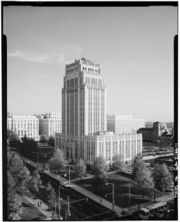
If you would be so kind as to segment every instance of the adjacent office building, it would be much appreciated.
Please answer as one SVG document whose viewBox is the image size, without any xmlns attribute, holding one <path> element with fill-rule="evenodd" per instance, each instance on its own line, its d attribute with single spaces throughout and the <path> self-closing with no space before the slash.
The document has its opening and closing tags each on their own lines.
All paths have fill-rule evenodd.
<svg viewBox="0 0 180 222">
<path fill-rule="evenodd" d="M 62 90 L 62 134 L 57 133 L 55 138 L 56 148 L 60 148 L 64 151 L 65 157 L 69 160 L 76 160 L 82 157 L 87 163 L 92 164 L 96 157 L 101 156 L 109 163 L 120 154 L 125 163 L 130 163 L 137 154 L 142 152 L 142 135 L 134 133 L 129 134 L 117 135 L 112 132 L 107 132 L 106 111 L 106 87 L 104 83 L 100 65 L 84 58 L 80 59 L 71 64 L 67 65 L 65 69 L 64 86 Z"/>
<path fill-rule="evenodd" d="M 44 115 L 39 116 L 39 133 L 40 135 L 44 135 L 48 137 L 53 136 L 54 138 L 55 134 L 56 133 L 60 133 L 62 132 L 61 115 L 60 113 L 56 113 L 52 112 L 54 113 L 48 113 Z"/>
<path fill-rule="evenodd" d="M 21 138 L 25 136 L 29 138 L 31 138 L 37 141 L 38 139 L 39 141 L 39 119 L 36 117 L 32 115 L 16 115 L 8 113 L 7 116 L 7 129 L 14 130 L 12 131 L 16 132 L 20 139 Z"/>
<path fill-rule="evenodd" d="M 115 134 L 130 133 L 136 133 L 139 128 L 145 127 L 145 123 L 144 119 L 135 119 L 130 115 L 107 115 L 107 131 L 111 131 L 115 133 Z"/>
</svg>

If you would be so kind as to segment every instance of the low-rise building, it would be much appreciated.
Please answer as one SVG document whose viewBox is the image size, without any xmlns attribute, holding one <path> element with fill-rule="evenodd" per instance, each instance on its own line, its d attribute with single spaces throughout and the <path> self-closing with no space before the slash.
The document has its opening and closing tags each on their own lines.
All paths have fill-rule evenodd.
<svg viewBox="0 0 180 222">
<path fill-rule="evenodd" d="M 112 132 L 100 132 L 95 135 L 79 137 L 80 138 L 74 137 L 68 137 L 64 135 L 57 133 L 55 139 L 55 144 L 56 148 L 62 149 L 67 160 L 72 160 L 76 161 L 77 159 L 82 158 L 87 164 L 92 164 L 97 157 L 101 156 L 105 159 L 107 163 L 111 163 L 115 160 L 117 156 L 121 156 L 123 161 L 127 164 L 131 164 L 137 154 L 142 154 L 142 135 L 133 133 L 127 134 L 115 134 Z"/>
<path fill-rule="evenodd" d="M 61 133 L 62 129 L 61 114 L 59 113 L 48 113 L 44 115 L 41 115 L 39 118 L 39 133 L 40 135 L 44 135 L 48 137 L 53 136 L 55 136 L 55 133 Z"/>
<path fill-rule="evenodd" d="M 107 131 L 111 131 L 115 133 L 115 134 L 128 133 L 136 133 L 139 128 L 145 127 L 145 120 L 143 119 L 135 119 L 130 115 L 107 115 Z"/>
<path fill-rule="evenodd" d="M 154 122 L 156 123 L 153 123 L 153 127 L 148 127 L 140 128 L 137 132 L 142 134 L 143 142 L 148 142 L 156 144 L 156 145 L 161 147 L 172 146 L 173 142 L 173 137 L 172 133 L 170 133 L 165 123 L 158 122 Z"/>
<path fill-rule="evenodd" d="M 14 130 L 12 131 L 16 132 L 20 139 L 25 136 L 29 138 L 31 138 L 37 141 L 38 139 L 39 141 L 39 119 L 33 115 L 20 115 L 8 114 L 7 119 L 7 129 Z"/>
</svg>

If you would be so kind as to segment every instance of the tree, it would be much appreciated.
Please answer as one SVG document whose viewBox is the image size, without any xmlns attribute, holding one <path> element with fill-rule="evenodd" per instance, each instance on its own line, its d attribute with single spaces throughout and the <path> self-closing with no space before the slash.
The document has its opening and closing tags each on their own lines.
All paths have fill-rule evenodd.
<svg viewBox="0 0 180 222">
<path fill-rule="evenodd" d="M 17 148 L 18 147 L 20 143 L 20 139 L 16 132 L 15 132 L 11 130 L 7 129 L 7 140 L 10 147 Z"/>
<path fill-rule="evenodd" d="M 106 162 L 104 158 L 100 156 L 101 157 L 97 157 L 94 162 L 93 165 L 93 171 L 96 176 L 103 175 L 105 175 L 106 177 L 107 171 L 107 166 Z"/>
<path fill-rule="evenodd" d="M 134 161 L 133 166 L 132 174 L 132 178 L 136 181 L 137 185 L 137 186 L 141 188 L 143 192 L 143 196 L 144 198 L 144 194 L 145 190 L 148 191 L 149 191 L 149 189 L 153 187 L 153 179 L 151 173 L 151 172 L 146 166 L 141 156 L 137 156 Z"/>
<path fill-rule="evenodd" d="M 94 162 L 93 165 L 93 171 L 95 175 L 95 176 L 93 180 L 93 184 L 98 190 L 98 192 L 103 192 L 103 189 L 104 185 L 107 181 L 107 165 L 105 159 L 102 157 L 97 157 Z"/>
<path fill-rule="evenodd" d="M 21 139 L 22 141 L 19 152 L 22 154 L 22 155 L 34 160 L 35 158 L 36 160 L 36 154 L 37 156 L 36 152 L 38 151 L 37 147 L 37 143 L 34 139 L 30 138 L 28 138 L 25 136 Z"/>
<path fill-rule="evenodd" d="M 123 161 L 121 156 L 119 155 L 118 155 L 114 157 L 114 161 L 112 165 L 113 169 L 116 170 L 124 171 L 125 167 L 125 165 Z"/>
<path fill-rule="evenodd" d="M 46 185 L 45 191 L 46 195 L 43 197 L 46 199 L 44 199 L 47 204 L 48 202 L 48 207 L 50 208 L 54 206 L 54 202 L 56 197 L 54 190 L 50 182 Z"/>
<path fill-rule="evenodd" d="M 42 143 L 48 143 L 48 139 L 46 135 L 41 135 L 40 138 L 39 142 L 40 141 Z"/>
<path fill-rule="evenodd" d="M 79 174 L 81 177 L 86 175 L 86 165 L 83 159 L 79 159 L 79 160 L 76 165 L 76 169 Z"/>
<path fill-rule="evenodd" d="M 155 186 L 155 188 L 161 191 L 163 191 L 170 187 L 170 186 L 172 182 L 172 177 L 166 164 L 160 164 L 156 163 L 154 166 L 153 174 Z"/>
<path fill-rule="evenodd" d="M 7 175 L 7 199 L 8 207 L 7 205 L 8 219 L 10 220 L 14 220 L 18 214 L 21 204 L 20 198 L 18 196 L 16 192 L 16 188 L 15 184 L 16 185 L 14 180 L 12 176 L 8 170 Z"/>
<path fill-rule="evenodd" d="M 48 141 L 48 145 L 54 147 L 55 147 L 55 138 L 52 136 L 50 136 Z"/>
<path fill-rule="evenodd" d="M 65 160 L 63 151 L 59 149 L 56 149 L 56 150 L 53 155 L 53 157 L 49 160 L 50 170 L 53 171 L 58 171 L 65 167 L 65 166 L 67 163 L 67 161 Z"/>
<path fill-rule="evenodd" d="M 11 152 L 11 151 L 7 153 L 7 169 L 12 176 L 15 184 L 16 190 L 21 189 L 26 189 L 27 187 L 27 183 L 28 183 L 30 179 L 30 175 L 29 171 L 25 166 L 22 159 L 21 158 L 16 152 Z"/>
<path fill-rule="evenodd" d="M 30 185 L 29 186 L 32 191 L 36 193 L 39 191 L 39 188 L 42 183 L 41 179 L 40 178 L 40 174 L 39 176 L 38 170 L 34 170 L 30 181 Z"/>
</svg>

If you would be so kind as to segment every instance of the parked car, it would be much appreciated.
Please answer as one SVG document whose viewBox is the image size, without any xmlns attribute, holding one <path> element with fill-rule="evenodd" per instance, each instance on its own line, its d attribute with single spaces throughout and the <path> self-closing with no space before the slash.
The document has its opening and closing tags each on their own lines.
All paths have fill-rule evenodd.
<svg viewBox="0 0 180 222">
<path fill-rule="evenodd" d="M 129 212 L 126 210 L 124 210 L 120 213 L 122 213 L 122 215 L 129 215 Z"/>
<path fill-rule="evenodd" d="M 141 208 L 138 213 L 140 219 L 144 220 L 148 220 L 150 217 L 150 210 L 146 208 Z"/>
</svg>

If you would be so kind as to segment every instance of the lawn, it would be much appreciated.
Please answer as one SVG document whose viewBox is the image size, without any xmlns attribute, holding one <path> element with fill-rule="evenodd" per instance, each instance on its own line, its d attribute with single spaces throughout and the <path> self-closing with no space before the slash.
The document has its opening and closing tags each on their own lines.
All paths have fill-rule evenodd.
<svg viewBox="0 0 180 222">
<path fill-rule="evenodd" d="M 115 194 L 115 204 L 119 206 L 120 207 L 124 208 L 135 205 L 139 205 L 143 203 L 146 203 L 150 201 L 150 197 L 146 195 L 148 193 L 145 193 L 145 197 L 143 197 L 143 193 L 141 189 L 129 178 L 121 175 L 115 174 L 109 174 L 108 177 L 108 183 L 112 183 L 114 184 Z M 76 183 L 86 189 L 92 192 L 105 198 L 105 194 L 111 194 L 106 197 L 107 201 L 108 199 L 111 203 L 112 201 L 112 185 L 105 186 L 105 185 L 100 189 L 102 190 L 98 190 L 96 185 L 93 185 L 93 179 L 87 179 L 85 180 L 77 181 Z M 156 197 L 160 196 L 160 192 L 156 192 Z"/>
</svg>

